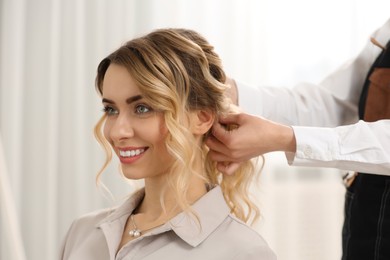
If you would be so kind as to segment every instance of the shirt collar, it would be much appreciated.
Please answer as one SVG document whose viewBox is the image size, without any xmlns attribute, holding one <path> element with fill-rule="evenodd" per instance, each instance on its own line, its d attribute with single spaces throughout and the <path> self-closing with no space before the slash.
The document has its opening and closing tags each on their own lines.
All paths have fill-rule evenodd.
<svg viewBox="0 0 390 260">
<path fill-rule="evenodd" d="M 190 213 L 183 212 L 179 214 L 170 221 L 171 228 L 179 237 L 191 246 L 195 247 L 205 240 L 226 218 L 230 213 L 230 209 L 224 199 L 220 186 L 216 186 L 192 205 L 192 209 L 196 215 L 195 216 Z"/>
<path fill-rule="evenodd" d="M 224 199 L 220 186 L 216 186 L 210 190 L 191 206 L 192 209 L 195 214 L 184 212 L 178 214 L 163 226 L 161 230 L 167 229 L 163 227 L 169 227 L 184 241 L 188 244 L 194 247 L 198 246 L 202 242 L 223 222 L 230 213 L 230 209 Z M 121 205 L 112 211 L 107 217 L 96 225 L 99 227 L 106 223 L 112 222 L 119 219 L 125 215 L 130 215 L 139 204 L 144 196 L 144 189 L 140 189 Z"/>
</svg>

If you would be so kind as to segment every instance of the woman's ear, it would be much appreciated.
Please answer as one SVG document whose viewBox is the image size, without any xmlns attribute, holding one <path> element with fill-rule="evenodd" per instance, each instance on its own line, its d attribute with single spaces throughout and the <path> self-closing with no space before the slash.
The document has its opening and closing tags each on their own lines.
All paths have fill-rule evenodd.
<svg viewBox="0 0 390 260">
<path fill-rule="evenodd" d="M 203 135 L 207 133 L 212 126 L 214 122 L 215 118 L 215 114 L 213 112 L 206 110 L 198 110 L 191 113 L 191 129 L 193 134 L 198 135 Z"/>
</svg>

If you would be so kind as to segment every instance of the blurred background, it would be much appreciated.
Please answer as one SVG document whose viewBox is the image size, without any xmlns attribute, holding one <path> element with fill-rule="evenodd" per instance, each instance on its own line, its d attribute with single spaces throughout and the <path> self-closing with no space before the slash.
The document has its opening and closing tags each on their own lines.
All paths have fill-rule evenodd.
<svg viewBox="0 0 390 260">
<path fill-rule="evenodd" d="M 185 27 L 199 31 L 213 44 L 221 57 L 228 75 L 240 81 L 257 86 L 292 87 L 301 81 L 318 82 L 348 59 L 356 55 L 366 43 L 371 33 L 389 18 L 390 1 L 384 0 L 182 0 L 0 0 L 0 245 L 0 259 L 52 260 L 57 258 L 61 242 L 73 219 L 92 210 L 113 205 L 113 201 L 104 197 L 104 192 L 95 186 L 95 176 L 103 161 L 104 154 L 93 138 L 92 130 L 101 113 L 101 104 L 94 88 L 94 78 L 98 62 L 125 41 L 162 27 Z M 341 230 L 343 219 L 344 188 L 340 177 L 343 173 L 337 170 L 289 167 L 283 154 L 275 153 L 266 156 L 266 165 L 259 181 L 254 188 L 263 218 L 254 226 L 265 238 L 281 260 L 318 260 L 341 259 Z M 118 173 L 117 161 L 114 161 L 102 178 L 117 200 L 135 190 L 135 185 L 129 185 Z"/>
</svg>

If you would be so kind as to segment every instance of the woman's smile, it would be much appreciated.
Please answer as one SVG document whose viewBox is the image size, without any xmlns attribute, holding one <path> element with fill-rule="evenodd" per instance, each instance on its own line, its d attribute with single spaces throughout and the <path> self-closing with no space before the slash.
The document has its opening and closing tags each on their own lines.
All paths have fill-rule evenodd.
<svg viewBox="0 0 390 260">
<path fill-rule="evenodd" d="M 143 154 L 147 151 L 148 147 L 133 148 L 129 147 L 127 148 L 118 148 L 119 154 L 119 158 L 121 162 L 122 163 L 126 164 L 135 162 L 137 160 L 142 157 Z"/>
</svg>

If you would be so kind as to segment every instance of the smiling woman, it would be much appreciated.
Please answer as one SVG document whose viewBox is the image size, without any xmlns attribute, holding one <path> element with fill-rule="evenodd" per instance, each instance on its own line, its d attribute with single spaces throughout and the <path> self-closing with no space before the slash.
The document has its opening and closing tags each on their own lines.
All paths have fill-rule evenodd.
<svg viewBox="0 0 390 260">
<path fill-rule="evenodd" d="M 114 64 L 110 65 L 105 73 L 102 90 L 104 110 L 107 116 L 104 126 L 104 136 L 109 142 L 120 161 L 123 174 L 127 179 L 139 179 L 143 178 L 148 179 L 163 172 L 167 172 L 173 161 L 166 148 L 165 141 L 167 133 L 162 112 L 155 112 L 142 95 L 140 90 L 125 66 Z"/>
<path fill-rule="evenodd" d="M 244 162 L 233 176 L 224 176 L 217 170 L 216 166 L 207 156 L 208 150 L 204 142 L 217 116 L 230 111 L 230 102 L 226 95 L 228 87 L 220 59 L 210 44 L 200 35 L 194 31 L 182 29 L 161 29 L 128 42 L 99 63 L 95 86 L 102 98 L 104 115 L 95 128 L 95 135 L 106 151 L 108 157 L 97 177 L 97 181 L 111 159 L 113 151 L 118 156 L 123 174 L 127 179 L 145 179 L 145 187 L 132 195 L 127 201 L 117 208 L 103 210 L 86 215 L 74 221 L 66 237 L 62 253 L 62 259 L 122 259 L 131 256 L 136 259 L 275 259 L 275 255 L 260 235 L 245 223 L 258 217 L 258 210 L 249 197 L 248 190 L 250 182 L 256 175 L 251 161 Z"/>
</svg>

